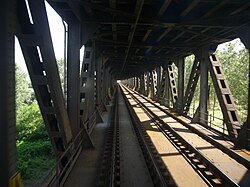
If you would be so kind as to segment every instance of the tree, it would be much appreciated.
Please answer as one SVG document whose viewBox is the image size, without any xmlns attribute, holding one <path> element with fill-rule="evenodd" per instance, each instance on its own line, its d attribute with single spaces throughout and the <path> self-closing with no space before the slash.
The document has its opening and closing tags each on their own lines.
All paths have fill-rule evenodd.
<svg viewBox="0 0 250 187">
<path fill-rule="evenodd" d="M 32 183 L 36 181 L 42 180 L 44 174 L 54 165 L 55 161 L 54 155 L 52 149 L 51 143 L 42 118 L 38 104 L 36 101 L 30 80 L 27 77 L 26 73 L 22 71 L 20 67 L 16 65 L 16 104 L 17 116 L 16 120 L 17 128 L 17 143 L 18 163 L 18 167 L 21 173 L 23 179 L 25 179 L 24 183 L 28 186 L 38 186 Z M 27 180 L 31 181 L 32 184 L 26 184 Z"/>
<path fill-rule="evenodd" d="M 57 63 L 59 75 L 61 83 L 61 86 L 64 91 L 64 60 L 62 59 L 58 60 L 57 59 Z"/>
<path fill-rule="evenodd" d="M 226 44 L 226 46 L 225 50 L 217 52 L 220 61 L 223 67 L 224 72 L 226 76 L 230 89 L 237 105 L 241 106 L 243 109 L 247 109 L 247 101 L 248 75 L 248 54 L 247 50 L 243 48 L 244 49 L 237 50 L 235 45 L 239 45 L 239 41 L 234 41 L 236 42 L 230 42 Z"/>
<path fill-rule="evenodd" d="M 20 66 L 16 65 L 15 69 L 16 71 L 16 102 L 17 116 L 19 115 L 20 111 L 23 106 L 31 103 L 32 101 L 32 91 L 33 93 L 30 82 L 27 77 L 26 73 L 21 70 Z"/>
</svg>

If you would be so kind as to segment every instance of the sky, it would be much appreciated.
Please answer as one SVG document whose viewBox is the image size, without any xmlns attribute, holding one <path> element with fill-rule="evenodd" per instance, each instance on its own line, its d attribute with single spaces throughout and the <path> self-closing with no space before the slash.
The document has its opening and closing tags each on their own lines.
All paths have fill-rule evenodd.
<svg viewBox="0 0 250 187">
<path fill-rule="evenodd" d="M 61 17 L 57 14 L 51 6 L 45 1 L 46 8 L 48 16 L 49 23 L 52 39 L 53 44 L 55 53 L 56 59 L 63 59 L 64 57 L 64 29 Z M 27 74 L 27 70 L 26 66 L 21 50 L 17 37 L 15 40 L 15 61 Z M 236 40 L 237 47 L 235 48 L 240 49 L 244 48 L 244 45 L 237 41 L 238 40 L 239 41 L 239 39 L 236 39 Z M 80 61 L 82 62 L 83 55 L 84 51 L 84 46 L 80 51 Z M 225 44 L 220 44 L 217 49 L 218 50 L 224 50 L 225 46 Z"/>
</svg>

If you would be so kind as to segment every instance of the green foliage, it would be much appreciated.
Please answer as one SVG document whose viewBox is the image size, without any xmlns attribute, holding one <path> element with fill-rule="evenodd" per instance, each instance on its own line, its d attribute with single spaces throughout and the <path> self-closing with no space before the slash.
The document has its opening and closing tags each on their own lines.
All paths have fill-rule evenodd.
<svg viewBox="0 0 250 187">
<path fill-rule="evenodd" d="M 63 90 L 64 88 L 64 83 L 65 85 L 64 80 L 64 60 L 62 59 L 58 60 L 57 59 L 57 63 L 59 75 L 61 83 L 61 86 Z"/>
<path fill-rule="evenodd" d="M 47 170 L 50 170 L 52 165 L 53 166 L 55 162 L 53 157 L 54 155 L 51 148 L 51 144 L 50 141 L 38 140 L 40 141 L 33 142 L 29 142 L 21 141 L 18 146 L 18 166 L 22 175 L 23 180 L 24 179 L 31 179 L 36 180 L 42 177 L 41 174 Z"/>
<path fill-rule="evenodd" d="M 37 102 L 33 102 L 32 104 L 24 106 L 17 117 L 17 129 L 18 133 L 17 140 L 18 162 L 18 167 L 22 175 L 23 179 L 30 179 L 37 180 L 42 177 L 41 174 L 47 170 L 48 170 L 54 165 L 55 161 L 54 156 L 49 138 L 43 122 Z"/>
<path fill-rule="evenodd" d="M 226 43 L 224 49 L 216 52 L 217 55 L 220 61 L 225 75 L 236 104 L 242 121 L 246 120 L 246 116 L 244 113 L 246 114 L 248 97 L 247 93 L 248 85 L 248 64 L 249 58 L 247 50 L 243 47 L 239 40 L 235 40 L 230 42 Z M 211 77 L 209 76 L 208 82 L 209 86 L 209 101 L 208 105 L 210 113 L 216 109 L 220 110 L 219 104 L 216 96 Z M 185 58 L 185 78 L 184 87 L 186 88 L 189 78 L 193 63 L 194 58 L 193 54 Z M 190 108 L 197 107 L 199 100 L 199 81 L 198 83 L 195 94 Z M 216 117 L 222 117 L 222 114 Z M 240 45 L 240 50 L 239 48 Z"/>
<path fill-rule="evenodd" d="M 226 47 L 224 51 L 218 51 L 218 56 L 222 64 L 225 75 L 226 75 L 229 86 L 237 104 L 241 106 L 245 109 L 247 109 L 247 97 L 248 79 L 248 59 L 249 59 L 247 50 L 245 49 L 236 50 L 236 45 L 240 45 L 238 44 L 239 40 L 235 42 L 231 42 L 226 44 Z"/>
<path fill-rule="evenodd" d="M 24 73 L 18 65 L 17 64 L 15 68 L 16 70 L 16 101 L 17 115 L 19 115 L 21 108 L 26 105 L 32 102 L 32 92 L 33 92 L 31 88 L 30 87 L 30 83 L 25 72 Z"/>
<path fill-rule="evenodd" d="M 36 181 L 42 180 L 44 174 L 54 166 L 55 162 L 54 154 L 52 148 L 40 111 L 38 104 L 34 99 L 34 93 L 31 87 L 31 84 L 27 76 L 20 68 L 21 67 L 16 66 L 16 101 L 17 117 L 16 121 L 17 125 L 17 143 L 18 163 L 18 167 L 23 179 L 31 181 Z"/>
<path fill-rule="evenodd" d="M 43 139 L 48 140 L 49 138 L 46 131 L 40 112 L 37 102 L 34 102 L 30 105 L 28 105 L 24 106 L 20 112 L 20 114 L 17 118 L 17 124 L 18 138 L 17 136 L 18 141 L 35 141 L 41 139 Z"/>
</svg>

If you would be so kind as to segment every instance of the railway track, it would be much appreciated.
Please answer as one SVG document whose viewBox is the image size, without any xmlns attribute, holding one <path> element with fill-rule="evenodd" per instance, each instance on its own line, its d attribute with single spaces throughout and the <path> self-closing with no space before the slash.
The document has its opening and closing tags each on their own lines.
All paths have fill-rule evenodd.
<svg viewBox="0 0 250 187">
<path fill-rule="evenodd" d="M 106 136 L 103 153 L 101 166 L 101 170 L 98 183 L 98 186 L 120 186 L 120 156 L 119 145 L 120 147 L 119 138 L 119 126 L 118 103 L 118 98 L 114 97 L 112 106 L 110 114 L 112 114 L 111 115 L 108 128 L 106 132 Z"/>
<path fill-rule="evenodd" d="M 110 125 L 107 131 L 106 140 L 104 148 L 102 161 L 101 166 L 101 171 L 99 177 L 98 186 L 126 186 L 122 180 L 124 173 L 129 172 L 134 173 L 133 168 L 131 168 L 130 171 L 125 171 L 123 170 L 121 158 L 125 156 L 121 154 L 129 154 L 121 151 L 122 148 L 126 142 L 122 142 L 122 133 L 127 133 L 125 132 L 120 132 L 120 128 L 122 130 L 119 118 L 119 106 L 118 102 L 119 98 L 119 94 L 117 94 L 113 102 L 113 106 L 110 113 L 113 114 L 110 120 Z M 138 141 L 138 146 L 142 153 L 147 170 L 151 178 L 150 180 L 153 181 L 147 186 L 158 186 L 162 187 L 167 186 L 176 186 L 170 174 L 161 159 L 158 155 L 156 150 L 153 144 L 150 140 L 146 133 L 143 129 L 139 127 L 137 118 L 129 112 L 132 121 L 131 125 L 134 130 L 134 135 Z M 142 172 L 145 173 L 145 171 Z"/>
<path fill-rule="evenodd" d="M 136 104 L 140 106 L 147 115 L 154 123 L 157 127 L 159 132 L 163 133 L 166 138 L 178 151 L 206 183 L 209 186 L 249 186 L 249 170 L 249 161 L 245 159 L 236 153 L 222 145 L 217 142 L 199 131 L 179 118 L 168 112 L 160 106 L 154 103 L 148 99 L 129 89 L 123 86 L 122 85 L 123 90 L 134 100 Z M 200 144 L 203 145 L 213 150 L 213 153 L 219 155 L 217 159 L 209 154 L 207 150 L 203 150 L 196 145 Z M 191 134 L 193 136 L 191 139 L 199 140 L 199 144 L 195 143 L 190 143 Z M 223 162 L 228 160 L 228 166 L 226 166 Z M 238 175 L 238 173 L 244 174 L 244 176 Z M 229 167 L 234 167 L 233 169 Z"/>
</svg>

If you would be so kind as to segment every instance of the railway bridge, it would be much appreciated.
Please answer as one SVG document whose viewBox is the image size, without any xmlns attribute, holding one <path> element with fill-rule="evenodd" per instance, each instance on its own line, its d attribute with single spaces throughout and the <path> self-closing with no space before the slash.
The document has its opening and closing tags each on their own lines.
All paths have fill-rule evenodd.
<svg viewBox="0 0 250 187">
<path fill-rule="evenodd" d="M 15 74 L 14 35 L 18 38 L 44 122 L 56 157 L 55 171 L 44 180 L 43 186 L 220 186 L 249 186 L 250 148 L 250 89 L 248 85 L 248 110 L 246 120 L 242 121 L 239 116 L 236 105 L 219 59 L 214 52 L 219 44 L 238 38 L 243 42 L 246 48 L 250 51 L 250 2 L 246 0 L 80 0 L 46 0 L 68 25 L 66 52 L 66 90 L 62 91 L 44 0 L 2 0 L 0 8 L 0 52 L 1 56 L 0 67 L 0 186 L 22 186 L 17 166 L 15 107 Z M 223 116 L 222 123 L 218 128 L 210 124 L 208 108 L 209 77 L 210 75 Z M 191 54 L 195 56 L 187 86 L 184 86 L 185 78 L 185 58 Z M 194 114 L 190 116 L 191 104 L 198 89 L 199 91 L 199 101 L 195 108 Z M 82 65 L 80 66 L 80 49 L 84 45 L 85 49 Z"/>
</svg>

